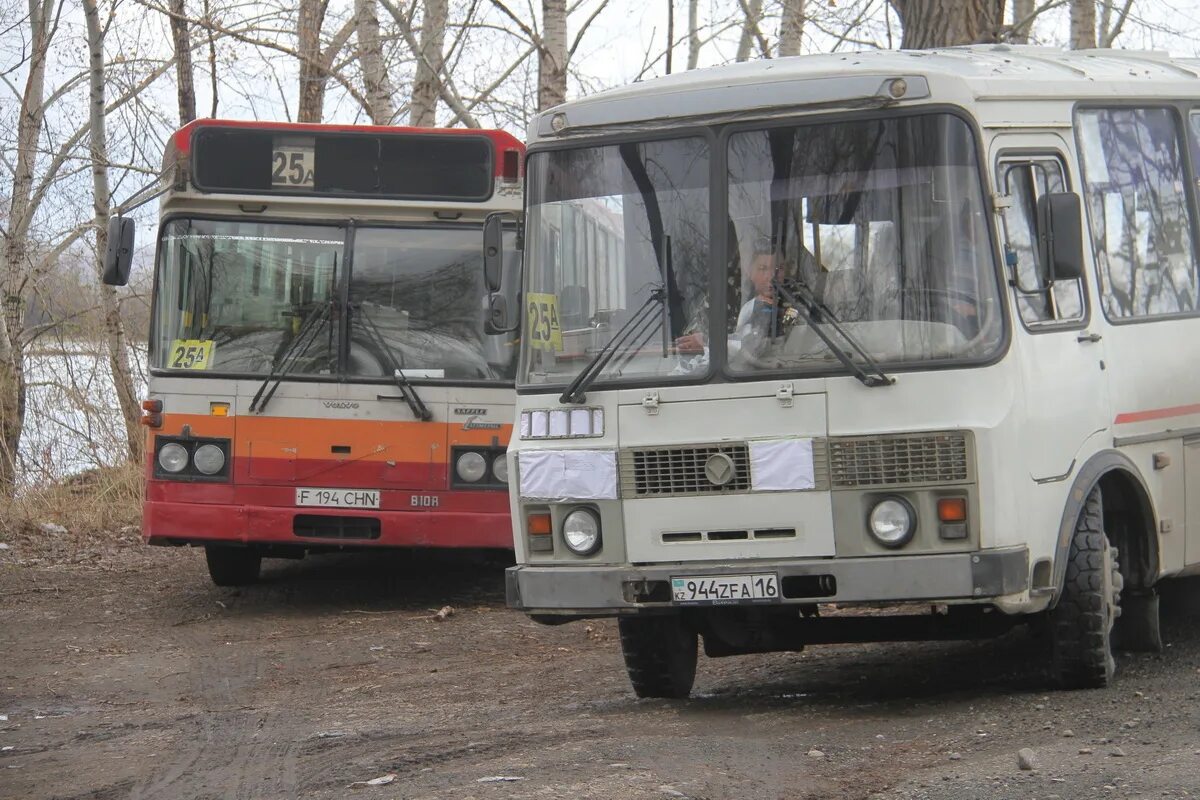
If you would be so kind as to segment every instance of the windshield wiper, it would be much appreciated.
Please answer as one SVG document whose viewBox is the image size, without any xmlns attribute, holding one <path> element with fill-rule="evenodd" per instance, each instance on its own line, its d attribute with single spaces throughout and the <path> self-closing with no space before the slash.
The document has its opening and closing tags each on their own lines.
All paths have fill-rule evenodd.
<svg viewBox="0 0 1200 800">
<path fill-rule="evenodd" d="M 249 407 L 251 413 L 262 413 L 284 378 L 288 375 L 315 340 L 323 322 L 329 318 L 333 305 L 333 301 L 323 301 L 312 310 L 301 326 L 296 335 L 277 358 L 274 366 L 257 391 Z"/>
<path fill-rule="evenodd" d="M 397 362 L 396 356 L 372 318 L 365 309 L 363 304 L 359 303 L 354 309 L 361 315 L 377 345 L 388 360 L 388 366 L 392 371 L 393 379 L 400 390 L 401 394 L 415 416 L 422 421 L 428 421 L 432 419 L 432 413 L 423 402 Z"/>
<path fill-rule="evenodd" d="M 851 335 L 844 329 L 831 310 L 821 301 L 816 298 L 803 283 L 796 284 L 796 293 L 800 295 L 799 300 L 778 281 L 772 281 L 774 292 L 802 314 L 811 328 L 822 340 L 831 351 L 865 386 L 872 387 L 891 385 L 896 380 L 886 374 L 879 365 Z M 842 338 L 843 342 L 851 348 L 867 366 L 866 370 L 854 361 L 853 357 L 836 344 L 824 329 L 826 323 Z"/>
<path fill-rule="evenodd" d="M 585 398 L 585 392 L 613 358 L 629 341 L 636 340 L 635 331 L 646 330 L 642 326 L 654 317 L 654 304 L 666 302 L 666 291 L 662 286 L 652 290 L 648 299 L 616 332 L 613 336 L 593 357 L 568 386 L 559 399 L 559 403 L 582 403 Z"/>
</svg>

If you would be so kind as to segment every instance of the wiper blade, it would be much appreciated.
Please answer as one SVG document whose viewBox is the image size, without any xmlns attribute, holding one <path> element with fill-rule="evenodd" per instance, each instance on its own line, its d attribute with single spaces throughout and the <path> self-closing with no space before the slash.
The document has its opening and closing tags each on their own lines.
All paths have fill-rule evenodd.
<svg viewBox="0 0 1200 800">
<path fill-rule="evenodd" d="M 580 372 L 559 398 L 559 403 L 574 404 L 583 402 L 586 390 L 594 381 L 623 346 L 634 338 L 633 334 L 654 314 L 654 304 L 666 302 L 665 288 L 659 287 L 652 290 L 650 296 L 637 312 L 624 323 L 607 343 L 600 349 Z"/>
<path fill-rule="evenodd" d="M 432 419 L 432 413 L 421 399 L 398 363 L 394 352 L 385 339 L 373 319 L 367 312 L 361 302 L 355 308 L 365 322 L 377 345 L 384 354 L 388 360 L 388 366 L 392 371 L 392 376 L 404 399 L 415 416 L 422 421 L 428 421 Z"/>
<path fill-rule="evenodd" d="M 322 323 L 331 315 L 333 301 L 324 301 L 315 307 L 304 321 L 296 335 L 277 359 L 277 363 L 260 386 L 251 402 L 249 409 L 251 413 L 262 413 L 284 378 L 288 375 L 315 340 Z"/>
<path fill-rule="evenodd" d="M 773 281 L 772 285 L 777 295 L 802 314 L 809 325 L 831 351 L 865 386 L 872 387 L 891 385 L 895 382 L 848 332 L 842 326 L 832 311 L 812 294 L 804 284 L 796 285 L 796 295 L 789 291 L 778 281 Z M 835 343 L 824 328 L 825 324 L 829 325 L 862 360 L 868 369 L 863 369 L 852 356 Z"/>
</svg>

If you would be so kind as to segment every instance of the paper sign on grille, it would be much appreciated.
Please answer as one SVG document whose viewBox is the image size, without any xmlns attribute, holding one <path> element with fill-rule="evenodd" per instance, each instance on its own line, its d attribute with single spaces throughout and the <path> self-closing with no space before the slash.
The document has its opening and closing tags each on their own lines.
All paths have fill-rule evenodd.
<svg viewBox="0 0 1200 800">
<path fill-rule="evenodd" d="M 749 441 L 751 472 L 751 483 L 753 491 L 791 491 L 810 490 L 815 487 L 815 474 L 813 456 L 813 440 L 808 438 Z"/>
</svg>

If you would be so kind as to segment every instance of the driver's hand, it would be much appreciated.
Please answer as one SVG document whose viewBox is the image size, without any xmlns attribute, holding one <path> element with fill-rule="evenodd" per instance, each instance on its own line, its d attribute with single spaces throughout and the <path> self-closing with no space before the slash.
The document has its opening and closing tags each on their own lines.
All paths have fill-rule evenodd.
<svg viewBox="0 0 1200 800">
<path fill-rule="evenodd" d="M 697 332 L 693 332 L 679 337 L 675 339 L 675 346 L 678 352 L 682 354 L 697 354 L 703 352 L 706 343 L 706 339 L 703 333 Z"/>
</svg>

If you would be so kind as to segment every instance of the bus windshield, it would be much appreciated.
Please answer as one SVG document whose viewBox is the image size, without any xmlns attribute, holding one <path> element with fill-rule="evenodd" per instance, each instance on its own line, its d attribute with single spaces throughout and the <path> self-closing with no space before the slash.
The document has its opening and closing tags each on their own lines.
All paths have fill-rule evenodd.
<svg viewBox="0 0 1200 800">
<path fill-rule="evenodd" d="M 162 370 L 204 370 L 212 373 L 265 376 L 284 363 L 290 376 L 392 380 L 397 367 L 413 380 L 512 380 L 514 355 L 511 336 L 485 336 L 483 326 L 486 299 L 477 227 L 429 228 L 348 228 L 337 226 L 176 218 L 164 225 L 161 238 L 152 363 Z M 349 326 L 340 325 L 347 312 L 342 298 L 348 264 L 350 271 L 347 295 Z M 352 258 L 347 260 L 348 232 Z"/>
<path fill-rule="evenodd" d="M 707 337 L 709 246 L 709 153 L 704 138 L 687 138 L 537 153 L 529 161 L 529 232 L 526 265 L 522 377 L 525 384 L 566 384 L 612 341 L 614 353 L 598 374 L 598 381 L 703 374 L 708 366 L 699 347 L 680 356 L 675 342 L 683 338 L 701 342 Z"/>
</svg>

